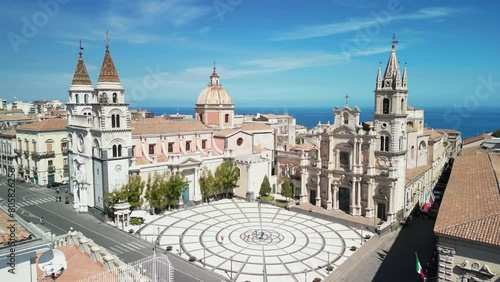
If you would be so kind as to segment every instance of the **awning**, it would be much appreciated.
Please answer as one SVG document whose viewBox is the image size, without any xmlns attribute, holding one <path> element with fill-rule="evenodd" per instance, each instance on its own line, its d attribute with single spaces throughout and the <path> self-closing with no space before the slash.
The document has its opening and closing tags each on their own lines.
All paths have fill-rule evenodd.
<svg viewBox="0 0 500 282">
<path fill-rule="evenodd" d="M 131 218 L 145 218 L 148 214 L 148 212 L 147 211 L 139 210 L 135 210 L 131 212 L 130 217 Z"/>
</svg>

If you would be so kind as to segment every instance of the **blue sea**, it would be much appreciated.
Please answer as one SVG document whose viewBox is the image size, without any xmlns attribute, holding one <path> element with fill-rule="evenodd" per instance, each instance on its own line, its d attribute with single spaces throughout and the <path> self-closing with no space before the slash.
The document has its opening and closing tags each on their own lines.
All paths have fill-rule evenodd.
<svg viewBox="0 0 500 282">
<path fill-rule="evenodd" d="M 500 108 L 488 107 L 471 109 L 451 107 L 425 107 L 425 117 L 425 126 L 429 128 L 442 129 L 454 129 L 462 132 L 462 139 L 468 138 L 500 129 Z M 303 125 L 310 129 L 319 123 L 326 124 L 328 121 L 333 124 L 333 107 L 290 107 L 286 108 L 282 107 L 238 107 L 234 110 L 236 114 L 247 114 L 264 113 L 283 114 L 287 113 L 296 119 L 297 124 Z M 156 115 L 180 113 L 181 114 L 194 115 L 194 107 L 144 107 Z M 365 107 L 360 107 L 361 111 L 361 121 L 371 121 L 373 118 L 373 108 Z"/>
</svg>

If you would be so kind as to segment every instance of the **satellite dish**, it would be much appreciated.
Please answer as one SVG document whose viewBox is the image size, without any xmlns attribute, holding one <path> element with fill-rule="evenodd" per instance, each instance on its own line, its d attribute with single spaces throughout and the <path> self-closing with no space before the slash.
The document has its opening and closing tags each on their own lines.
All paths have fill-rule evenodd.
<svg viewBox="0 0 500 282">
<path fill-rule="evenodd" d="M 47 251 L 40 256 L 38 263 L 39 268 L 44 272 L 46 276 L 51 276 L 55 278 L 59 277 L 66 268 L 67 270 L 67 262 L 64 253 L 56 249 L 52 249 Z"/>
</svg>

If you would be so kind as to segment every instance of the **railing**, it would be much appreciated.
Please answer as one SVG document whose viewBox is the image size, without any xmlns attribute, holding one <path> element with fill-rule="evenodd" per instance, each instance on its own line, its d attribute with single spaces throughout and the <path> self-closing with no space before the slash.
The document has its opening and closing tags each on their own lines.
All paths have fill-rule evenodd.
<svg viewBox="0 0 500 282">
<path fill-rule="evenodd" d="M 14 153 L 18 155 L 19 156 L 21 156 L 22 152 L 22 150 L 18 149 L 14 149 Z"/>
<path fill-rule="evenodd" d="M 55 172 L 55 167 L 53 166 L 49 166 L 48 168 L 48 172 L 51 173 Z"/>
<path fill-rule="evenodd" d="M 69 155 L 68 154 L 68 149 L 62 149 L 62 152 L 63 156 Z"/>
<path fill-rule="evenodd" d="M 75 115 L 71 117 L 71 123 L 78 126 L 90 127 L 99 128 L 100 126 L 100 118 L 92 116 L 80 115 Z"/>
<path fill-rule="evenodd" d="M 42 159 L 55 157 L 55 152 L 53 151 L 49 151 L 45 152 L 33 152 L 32 151 L 31 156 L 34 160 L 38 160 Z"/>
<path fill-rule="evenodd" d="M 64 170 L 69 170 L 69 165 L 67 164 L 66 163 L 63 167 Z"/>
</svg>

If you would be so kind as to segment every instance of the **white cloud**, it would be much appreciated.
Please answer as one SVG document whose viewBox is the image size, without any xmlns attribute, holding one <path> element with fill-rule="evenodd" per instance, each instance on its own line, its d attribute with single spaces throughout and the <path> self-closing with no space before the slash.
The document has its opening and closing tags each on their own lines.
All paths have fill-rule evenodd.
<svg viewBox="0 0 500 282">
<path fill-rule="evenodd" d="M 446 7 L 431 7 L 427 8 L 421 9 L 412 13 L 400 14 L 395 14 L 385 19 L 378 19 L 373 16 L 372 17 L 352 19 L 347 21 L 329 24 L 298 27 L 297 29 L 286 33 L 273 39 L 277 41 L 284 40 L 291 40 L 306 39 L 327 36 L 344 33 L 355 31 L 364 28 L 384 23 L 384 25 L 388 22 L 392 21 L 415 20 L 436 19 L 451 16 L 461 11 L 461 9 L 450 8 Z"/>
</svg>

